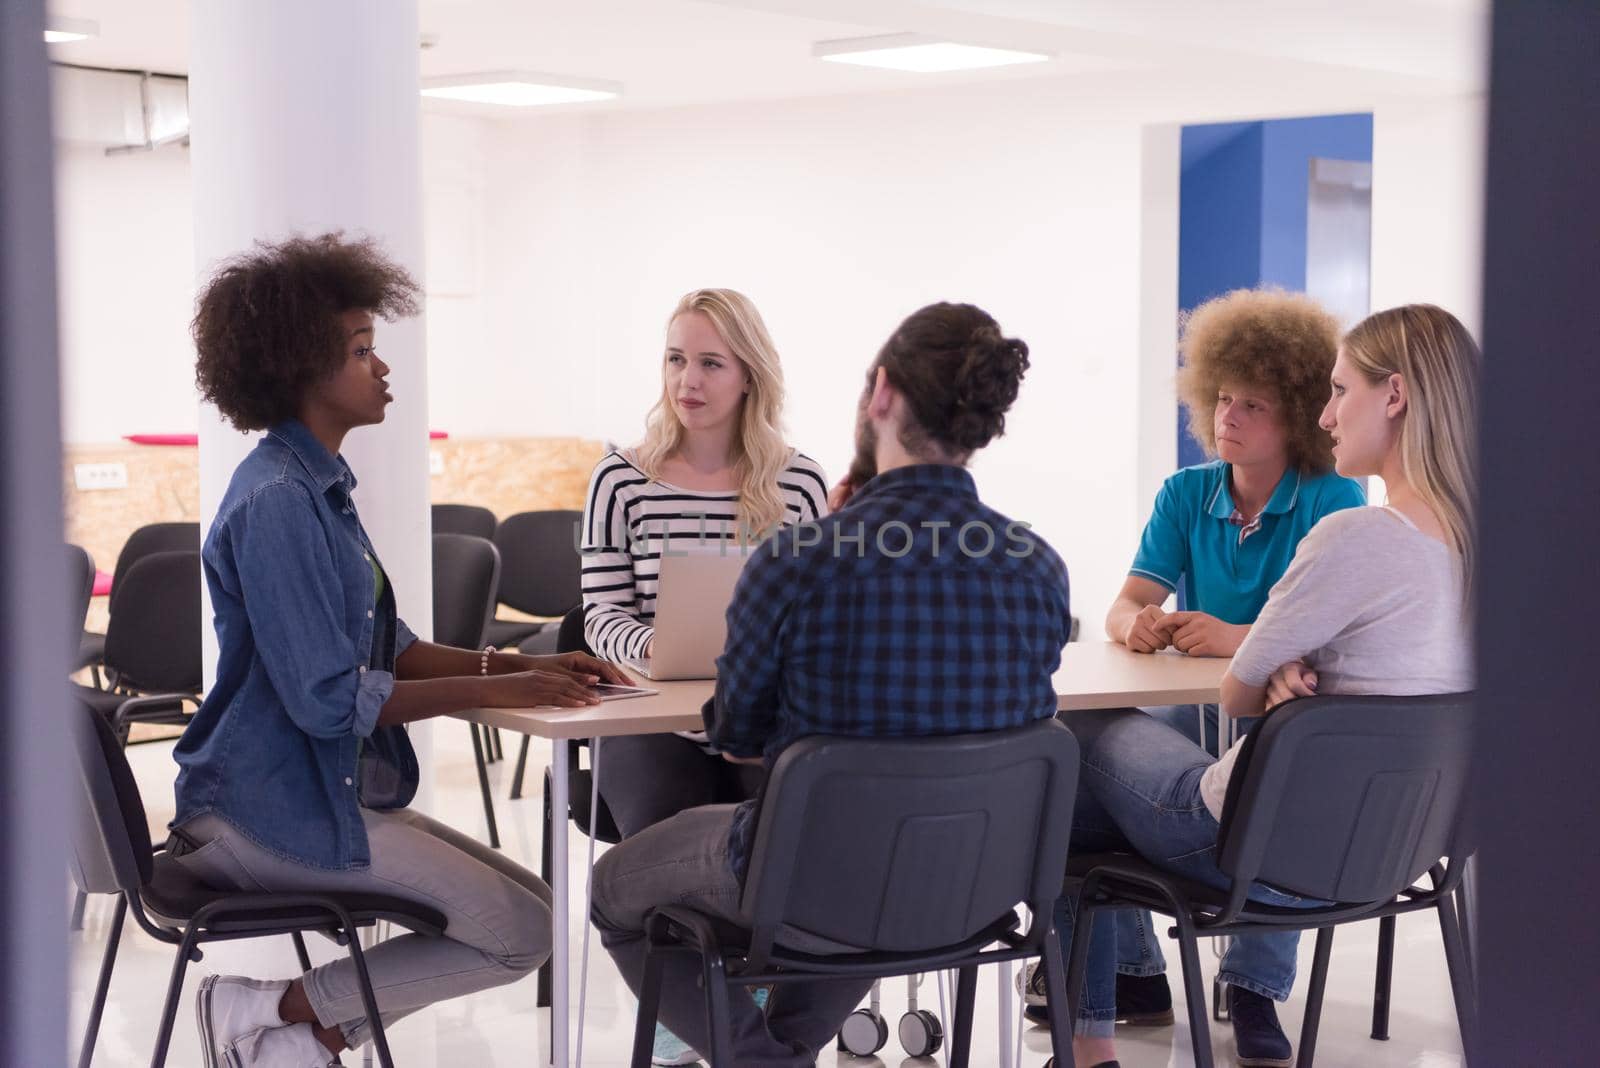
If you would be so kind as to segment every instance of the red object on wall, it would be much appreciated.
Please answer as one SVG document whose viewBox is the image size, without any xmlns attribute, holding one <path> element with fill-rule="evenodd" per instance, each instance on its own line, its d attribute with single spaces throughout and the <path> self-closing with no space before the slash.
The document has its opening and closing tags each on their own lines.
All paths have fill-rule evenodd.
<svg viewBox="0 0 1600 1068">
<path fill-rule="evenodd" d="M 125 440 L 135 444 L 163 446 L 198 446 L 198 434 L 132 434 L 124 436 Z"/>
<path fill-rule="evenodd" d="M 99 597 L 109 595 L 112 584 L 112 574 L 98 568 L 95 573 L 92 591 L 92 596 Z"/>
</svg>

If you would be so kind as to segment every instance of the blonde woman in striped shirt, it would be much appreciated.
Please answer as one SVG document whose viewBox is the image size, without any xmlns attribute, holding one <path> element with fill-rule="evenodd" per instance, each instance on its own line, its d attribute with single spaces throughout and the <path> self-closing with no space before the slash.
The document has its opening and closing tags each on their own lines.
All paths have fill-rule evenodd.
<svg viewBox="0 0 1600 1068">
<path fill-rule="evenodd" d="M 826 483 L 819 465 L 785 444 L 780 425 L 784 386 L 779 358 L 761 316 L 746 296 L 727 289 L 700 289 L 682 297 L 667 325 L 662 394 L 650 413 L 643 442 L 635 448 L 609 452 L 594 469 L 585 510 L 583 545 L 583 588 L 586 641 L 596 656 L 615 662 L 650 655 L 660 559 L 664 546 L 679 552 L 703 541 L 756 541 L 780 525 L 813 520 L 826 511 Z M 760 769 L 732 766 L 686 738 L 670 735 L 607 740 L 602 792 L 623 836 L 628 836 L 694 805 L 744 800 L 759 785 Z"/>
<path fill-rule="evenodd" d="M 615 662 L 650 656 L 661 553 L 720 540 L 755 542 L 778 526 L 814 520 L 827 511 L 827 484 L 820 466 L 785 443 L 780 424 L 785 386 L 778 354 L 759 312 L 745 295 L 729 289 L 700 289 L 682 296 L 669 319 L 662 367 L 663 391 L 648 417 L 644 440 L 635 448 L 607 452 L 593 471 L 584 515 L 582 579 L 586 642 L 597 657 Z M 728 762 L 704 745 L 704 735 L 656 735 L 607 739 L 601 793 L 624 839 L 692 806 L 749 801 L 757 795 L 765 774 L 762 766 Z M 657 1030 L 653 1064 L 692 1064 L 697 1055 L 663 1027 Z"/>
</svg>

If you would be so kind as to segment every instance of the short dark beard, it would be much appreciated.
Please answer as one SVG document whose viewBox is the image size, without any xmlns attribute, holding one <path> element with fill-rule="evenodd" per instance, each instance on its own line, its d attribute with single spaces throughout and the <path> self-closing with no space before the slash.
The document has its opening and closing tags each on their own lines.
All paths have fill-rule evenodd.
<svg viewBox="0 0 1600 1068">
<path fill-rule="evenodd" d="M 846 475 L 846 482 L 857 490 L 877 474 L 876 450 L 877 440 L 876 430 L 867 415 L 867 409 L 872 390 L 872 382 L 869 378 L 869 383 L 859 402 L 855 438 L 856 451 Z"/>
</svg>

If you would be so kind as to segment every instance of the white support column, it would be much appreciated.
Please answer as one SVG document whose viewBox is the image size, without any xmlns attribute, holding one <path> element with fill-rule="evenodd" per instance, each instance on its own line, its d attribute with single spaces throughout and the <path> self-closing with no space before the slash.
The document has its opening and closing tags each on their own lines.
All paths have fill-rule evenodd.
<svg viewBox="0 0 1600 1068">
<path fill-rule="evenodd" d="M 204 280 L 220 261 L 248 249 L 253 243 L 334 230 L 374 238 L 421 282 L 424 265 L 419 167 L 418 0 L 272 0 L 197 0 L 192 5 L 190 85 L 196 270 Z M 394 401 L 383 424 L 352 432 L 343 453 L 357 474 L 359 512 L 393 582 L 402 618 L 424 638 L 432 633 L 425 331 L 421 317 L 378 327 L 377 346 L 392 370 Z M 200 417 L 201 524 L 208 526 L 237 463 L 254 445 L 253 437 L 237 434 L 207 405 Z M 411 731 L 424 767 L 419 808 L 431 802 L 431 729 L 424 723 Z M 207 626 L 207 681 L 215 671 L 215 638 Z"/>
</svg>

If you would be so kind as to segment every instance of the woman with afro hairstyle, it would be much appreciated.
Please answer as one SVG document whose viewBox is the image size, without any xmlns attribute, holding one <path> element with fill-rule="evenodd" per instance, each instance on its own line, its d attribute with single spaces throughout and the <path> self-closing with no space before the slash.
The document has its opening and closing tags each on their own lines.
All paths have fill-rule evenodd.
<svg viewBox="0 0 1600 1068">
<path fill-rule="evenodd" d="M 1202 304 L 1189 315 L 1183 328 L 1178 389 L 1192 436 L 1213 460 L 1178 471 L 1160 489 L 1125 583 L 1105 619 L 1107 635 L 1138 653 L 1152 653 L 1171 646 L 1189 656 L 1232 657 L 1306 534 L 1325 515 L 1366 503 L 1360 484 L 1333 473 L 1332 440 L 1318 424 L 1341 333 L 1335 318 L 1309 297 L 1276 290 L 1236 290 Z M 1297 932 L 1236 937 L 1221 964 L 1220 981 L 1227 985 L 1241 1065 L 1289 1065 L 1290 1046 L 1277 1022 L 1273 1001 L 1287 1000 L 1295 975 Z M 1115 1007 L 1097 1006 L 1125 1026 L 1160 1026 L 1174 1020 L 1164 961 L 1147 911 L 1116 912 L 1118 944 Z M 1216 753 L 1217 705 L 1147 708 L 1146 712 Z M 1042 995 L 1026 989 L 1030 1018 L 1045 1018 Z M 1181 610 L 1166 612 L 1162 605 L 1181 588 Z M 1100 1029 L 1110 1035 L 1111 1018 Z"/>
<path fill-rule="evenodd" d="M 591 683 L 626 680 L 613 668 L 582 654 L 542 657 L 462 650 L 420 641 L 397 616 L 394 589 L 356 513 L 354 475 L 339 453 L 348 432 L 384 420 L 391 372 L 375 348 L 375 315 L 390 319 L 416 312 L 418 285 L 372 243 L 327 235 L 260 246 L 224 264 L 201 290 L 193 326 L 199 391 L 240 431 L 267 431 L 234 473 L 201 553 L 220 646 L 216 682 L 177 746 L 176 812 L 167 848 L 196 878 L 215 887 L 247 891 L 372 894 L 408 899 L 443 913 L 447 929 L 439 938 L 408 933 L 380 944 L 365 956 L 384 1023 L 437 1001 L 514 981 L 542 964 L 550 948 L 550 891 L 537 876 L 467 836 L 406 807 L 418 785 L 418 765 L 403 724 L 472 707 L 596 704 Z M 288 981 L 211 975 L 200 984 L 195 1007 L 206 1066 L 324 1066 L 370 1036 L 352 961 L 343 958 Z"/>
</svg>

